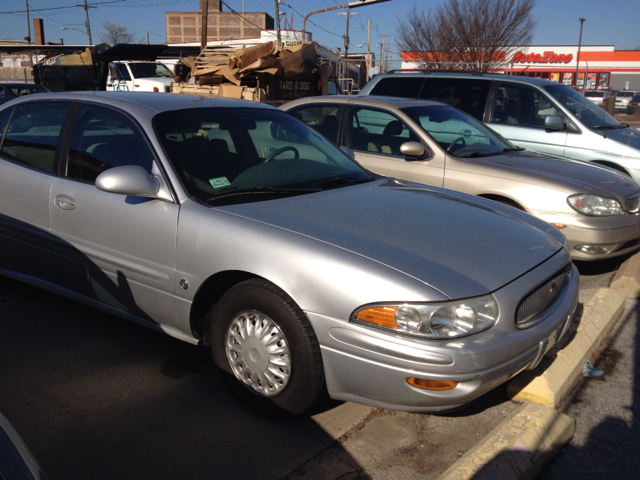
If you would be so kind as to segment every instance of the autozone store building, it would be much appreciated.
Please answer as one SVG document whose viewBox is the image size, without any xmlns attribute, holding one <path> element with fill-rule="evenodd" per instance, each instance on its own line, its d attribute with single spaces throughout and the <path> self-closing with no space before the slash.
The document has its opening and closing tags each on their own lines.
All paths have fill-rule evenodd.
<svg viewBox="0 0 640 480">
<path fill-rule="evenodd" d="M 551 46 L 545 45 L 524 47 L 505 60 L 503 67 L 496 69 L 497 72 L 536 77 L 584 88 L 586 79 L 586 88 L 591 89 L 640 90 L 640 50 L 627 51 L 615 50 L 613 46 L 581 46 L 578 65 L 578 46 Z M 415 52 L 402 52 L 402 70 L 419 68 L 418 59 L 420 55 Z M 575 79 L 577 64 L 580 68 Z"/>
</svg>

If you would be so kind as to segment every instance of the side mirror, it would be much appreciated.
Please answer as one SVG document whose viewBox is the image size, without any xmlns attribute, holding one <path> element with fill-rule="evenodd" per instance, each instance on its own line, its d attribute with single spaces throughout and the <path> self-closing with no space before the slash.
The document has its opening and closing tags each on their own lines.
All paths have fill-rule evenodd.
<svg viewBox="0 0 640 480">
<path fill-rule="evenodd" d="M 415 159 L 424 159 L 427 155 L 427 151 L 425 147 L 422 143 L 418 142 L 411 141 L 403 143 L 400 147 L 401 154 L 407 157 L 411 157 Z"/>
<path fill-rule="evenodd" d="M 544 125 L 546 129 L 557 130 L 563 130 L 566 128 L 561 116 L 555 115 L 550 115 L 545 118 Z"/>
<path fill-rule="evenodd" d="M 95 182 L 96 187 L 101 190 L 112 193 L 126 195 L 144 197 L 156 197 L 160 189 L 160 182 L 158 178 L 149 174 L 145 169 L 137 165 L 129 165 L 111 168 L 98 175 Z"/>
<path fill-rule="evenodd" d="M 345 146 L 341 146 L 340 149 L 341 150 L 350 158 L 353 160 L 355 159 L 355 155 L 354 153 L 349 147 Z"/>
</svg>

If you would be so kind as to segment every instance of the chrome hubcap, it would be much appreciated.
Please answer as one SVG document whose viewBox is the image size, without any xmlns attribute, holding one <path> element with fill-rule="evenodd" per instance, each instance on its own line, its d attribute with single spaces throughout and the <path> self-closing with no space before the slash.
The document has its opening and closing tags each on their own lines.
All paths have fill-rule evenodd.
<svg viewBox="0 0 640 480">
<path fill-rule="evenodd" d="M 282 331 L 270 318 L 255 310 L 240 312 L 230 323 L 226 336 L 225 348 L 227 357 L 234 375 L 248 387 L 261 394 L 268 397 L 277 395 L 287 386 L 291 373 L 291 362 L 289 345 Z"/>
</svg>

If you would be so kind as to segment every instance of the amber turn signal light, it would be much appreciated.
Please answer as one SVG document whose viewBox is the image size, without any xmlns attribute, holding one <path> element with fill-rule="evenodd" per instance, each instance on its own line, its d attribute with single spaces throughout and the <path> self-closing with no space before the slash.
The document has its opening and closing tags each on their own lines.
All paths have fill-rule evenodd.
<svg viewBox="0 0 640 480">
<path fill-rule="evenodd" d="M 375 324 L 386 328 L 397 329 L 395 318 L 395 314 L 398 309 L 398 307 L 381 306 L 383 307 L 372 307 L 359 311 L 356 315 L 356 319 L 366 322 Z"/>
<path fill-rule="evenodd" d="M 416 387 L 429 390 L 435 390 L 439 391 L 448 390 L 455 388 L 460 382 L 454 381 L 445 381 L 439 380 L 423 379 L 412 377 L 408 377 L 407 380 L 408 383 Z"/>
<path fill-rule="evenodd" d="M 552 225 L 558 229 L 563 229 L 567 227 L 567 225 L 554 223 L 551 223 L 551 225 Z"/>
</svg>

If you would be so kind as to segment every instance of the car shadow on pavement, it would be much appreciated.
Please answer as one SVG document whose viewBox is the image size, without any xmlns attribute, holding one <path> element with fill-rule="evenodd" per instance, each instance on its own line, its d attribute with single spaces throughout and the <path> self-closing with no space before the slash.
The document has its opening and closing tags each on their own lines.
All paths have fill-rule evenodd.
<svg viewBox="0 0 640 480">
<path fill-rule="evenodd" d="M 104 479 L 179 478 L 202 479 L 212 478 L 257 479 L 279 478 L 329 446 L 334 440 L 311 418 L 271 419 L 246 410 L 226 390 L 213 363 L 209 348 L 194 346 L 127 321 L 4 277 L 0 277 L 0 402 L 48 476 L 53 480 L 68 478 Z M 327 402 L 323 408 L 333 408 L 340 403 Z M 115 288 L 121 289 L 123 279 L 119 278 Z"/>
</svg>

